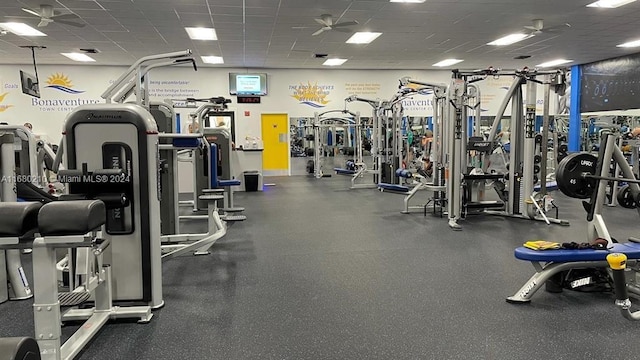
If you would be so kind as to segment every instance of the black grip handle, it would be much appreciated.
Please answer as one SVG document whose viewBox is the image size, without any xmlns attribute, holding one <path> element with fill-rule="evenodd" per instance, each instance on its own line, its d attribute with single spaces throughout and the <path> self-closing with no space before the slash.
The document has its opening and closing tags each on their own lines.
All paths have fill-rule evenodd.
<svg viewBox="0 0 640 360">
<path fill-rule="evenodd" d="M 618 270 L 612 270 L 613 279 L 615 292 L 616 300 L 625 300 L 629 298 L 627 289 L 626 284 L 625 271 L 623 268 Z"/>
</svg>

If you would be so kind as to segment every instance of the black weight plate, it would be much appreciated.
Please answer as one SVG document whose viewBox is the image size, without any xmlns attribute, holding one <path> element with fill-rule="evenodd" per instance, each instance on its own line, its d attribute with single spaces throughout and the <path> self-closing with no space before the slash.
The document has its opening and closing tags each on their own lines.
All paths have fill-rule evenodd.
<svg viewBox="0 0 640 360">
<path fill-rule="evenodd" d="M 566 153 L 568 150 L 568 145 L 564 144 L 561 144 L 558 148 L 558 152 L 562 153 Z"/>
<path fill-rule="evenodd" d="M 536 174 L 540 173 L 541 169 L 542 168 L 538 165 L 534 165 L 534 174 Z"/>
<path fill-rule="evenodd" d="M 535 137 L 535 142 L 536 144 L 540 144 L 542 141 L 542 135 L 540 134 L 536 134 Z"/>
<path fill-rule="evenodd" d="M 636 202 L 632 194 L 628 185 L 626 185 L 618 188 L 617 196 L 617 200 L 620 205 L 625 208 L 632 209 L 636 208 Z"/>
<path fill-rule="evenodd" d="M 541 163 L 542 159 L 542 156 L 540 155 L 535 155 L 534 158 L 534 163 L 537 164 Z"/>
<path fill-rule="evenodd" d="M 589 174 L 594 175 L 597 163 L 597 157 L 587 153 L 576 153 L 566 156 L 560 163 L 556 171 L 556 179 L 559 189 L 567 196 L 580 199 L 590 198 L 597 180 L 584 178 L 584 174 Z"/>
</svg>

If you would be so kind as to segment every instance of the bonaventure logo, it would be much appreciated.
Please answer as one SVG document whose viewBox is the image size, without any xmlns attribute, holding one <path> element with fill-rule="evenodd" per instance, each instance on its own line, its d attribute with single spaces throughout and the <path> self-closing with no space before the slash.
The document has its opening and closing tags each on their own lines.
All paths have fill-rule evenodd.
<svg viewBox="0 0 640 360">
<path fill-rule="evenodd" d="M 0 112 L 3 112 L 12 107 L 13 107 L 13 105 L 5 104 L 1 104 L 4 102 L 5 98 L 9 93 L 10 92 L 6 92 L 2 94 L 0 94 Z"/>
<path fill-rule="evenodd" d="M 73 94 L 77 94 L 84 93 L 85 91 L 73 89 L 73 85 L 71 81 L 67 76 L 62 73 L 57 73 L 50 75 L 46 82 L 48 85 L 45 87 L 55 89 L 66 93 Z"/>
</svg>

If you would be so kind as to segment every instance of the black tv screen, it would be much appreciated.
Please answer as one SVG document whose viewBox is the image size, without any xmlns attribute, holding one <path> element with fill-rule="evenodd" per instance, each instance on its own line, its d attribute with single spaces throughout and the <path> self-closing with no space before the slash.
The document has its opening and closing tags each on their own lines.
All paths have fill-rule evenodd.
<svg viewBox="0 0 640 360">
<path fill-rule="evenodd" d="M 40 98 L 39 86 L 37 78 L 35 76 L 22 71 L 20 71 L 21 85 L 23 93 L 38 98 Z"/>
<path fill-rule="evenodd" d="M 262 96 L 267 95 L 267 73 L 229 73 L 229 89 L 230 95 L 247 95 Z"/>
<path fill-rule="evenodd" d="M 640 54 L 636 54 L 587 64 L 582 66 L 581 71 L 581 112 L 586 112 L 619 110 L 636 109 L 640 108 L 640 102 L 637 100 L 640 95 Z"/>
</svg>

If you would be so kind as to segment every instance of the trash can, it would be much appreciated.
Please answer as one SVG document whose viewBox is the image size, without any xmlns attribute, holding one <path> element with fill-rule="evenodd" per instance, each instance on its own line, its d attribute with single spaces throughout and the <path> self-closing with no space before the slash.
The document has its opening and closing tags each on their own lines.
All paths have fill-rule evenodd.
<svg viewBox="0 0 640 360">
<path fill-rule="evenodd" d="M 246 193 L 247 192 L 254 192 L 258 191 L 259 179 L 259 175 L 260 177 L 259 171 L 253 170 L 255 171 L 247 171 L 243 172 L 245 188 Z"/>
</svg>

